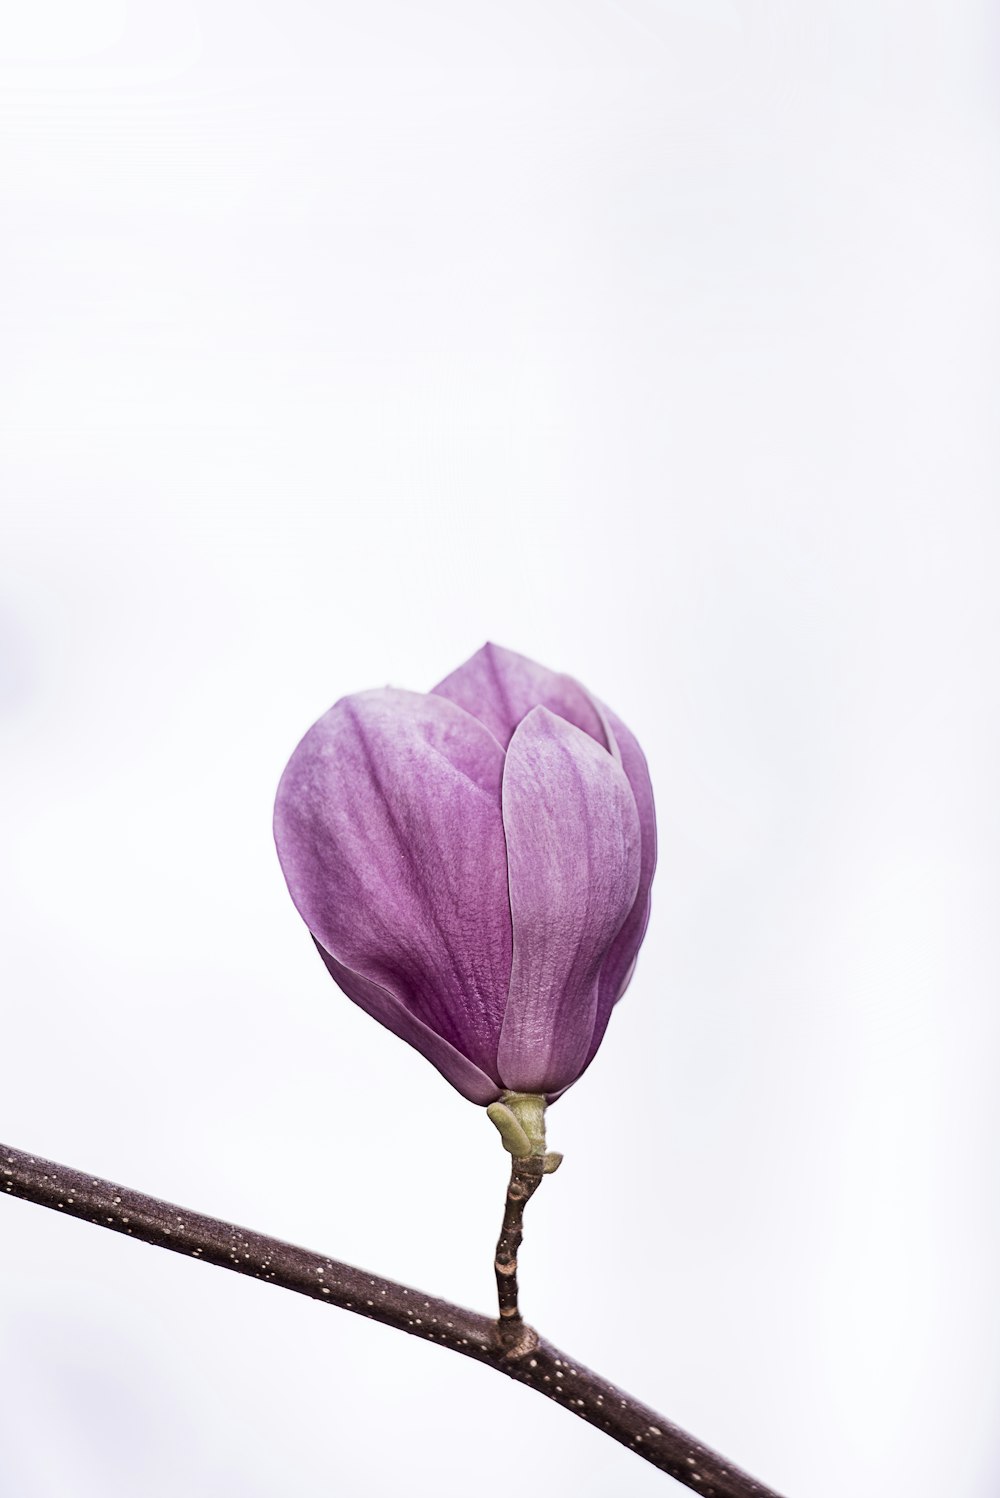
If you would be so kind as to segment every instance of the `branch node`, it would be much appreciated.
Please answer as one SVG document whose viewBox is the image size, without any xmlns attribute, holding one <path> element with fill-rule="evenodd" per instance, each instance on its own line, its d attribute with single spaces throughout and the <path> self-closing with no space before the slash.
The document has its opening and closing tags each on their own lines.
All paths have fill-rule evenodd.
<svg viewBox="0 0 1000 1498">
<path fill-rule="evenodd" d="M 744 1473 L 652 1409 L 613 1386 L 547 1342 L 521 1319 L 516 1296 L 516 1244 L 511 1240 L 511 1256 L 501 1261 L 511 1269 L 496 1277 L 514 1289 L 513 1297 L 502 1301 L 500 1320 L 493 1320 L 313 1252 L 143 1194 L 120 1185 L 0 1144 L 0 1196 L 12 1196 L 179 1254 L 307 1296 L 328 1306 L 336 1306 L 434 1342 L 497 1370 L 555 1402 L 705 1498 L 780 1498 L 774 1491 Z M 513 1161 L 515 1171 L 522 1171 L 528 1188 L 522 1200 L 507 1203 L 519 1231 L 523 1205 L 542 1179 L 544 1155 Z"/>
</svg>

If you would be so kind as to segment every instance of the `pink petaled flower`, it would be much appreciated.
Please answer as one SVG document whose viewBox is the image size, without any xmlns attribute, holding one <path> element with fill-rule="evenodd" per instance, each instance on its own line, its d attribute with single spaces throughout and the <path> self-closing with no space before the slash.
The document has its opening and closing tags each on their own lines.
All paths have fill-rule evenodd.
<svg viewBox="0 0 1000 1498">
<path fill-rule="evenodd" d="M 612 1008 L 629 983 L 647 923 L 656 839 L 652 792 L 644 756 L 626 725 L 574 680 L 489 643 L 426 695 L 387 687 L 342 698 L 309 730 L 289 760 L 277 792 L 274 827 L 278 854 L 291 895 L 333 977 L 350 998 L 430 1060 L 459 1091 L 476 1104 L 491 1104 L 506 1091 L 558 1096 L 582 1074 L 600 1045 Z"/>
</svg>

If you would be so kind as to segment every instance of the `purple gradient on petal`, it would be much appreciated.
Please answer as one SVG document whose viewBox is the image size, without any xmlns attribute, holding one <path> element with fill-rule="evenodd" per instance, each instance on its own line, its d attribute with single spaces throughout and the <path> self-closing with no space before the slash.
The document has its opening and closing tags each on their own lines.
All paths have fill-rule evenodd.
<svg viewBox="0 0 1000 1498">
<path fill-rule="evenodd" d="M 634 904 L 640 875 L 640 825 L 634 797 L 626 775 L 609 753 L 585 733 L 543 707 L 535 707 L 521 723 L 510 742 L 503 780 L 503 810 L 507 841 L 514 948 L 510 990 L 498 1052 L 499 1073 L 506 1086 L 519 1091 L 553 1093 L 573 1082 L 586 1063 L 598 1010 L 600 973 L 610 946 Z"/>
<path fill-rule="evenodd" d="M 390 991 L 338 962 L 314 939 L 315 944 L 328 971 L 347 996 L 385 1027 L 423 1054 L 459 1092 L 472 1102 L 485 1106 L 500 1098 L 501 1087 L 457 1049 L 401 1004 Z"/>
<path fill-rule="evenodd" d="M 610 709 L 604 709 L 621 752 L 622 766 L 633 792 L 638 812 L 641 836 L 640 876 L 635 901 L 618 935 L 610 948 L 601 974 L 597 1015 L 586 1064 L 590 1063 L 601 1043 L 613 1008 L 626 990 L 635 970 L 638 952 L 647 929 L 651 906 L 650 890 L 657 859 L 657 837 L 652 786 L 645 757 L 635 737 L 623 722 Z"/>
<path fill-rule="evenodd" d="M 521 655 L 488 642 L 468 660 L 432 689 L 434 694 L 450 699 L 481 720 L 506 749 L 519 724 L 535 706 L 543 706 L 585 732 L 605 747 L 609 747 L 601 712 L 585 690 L 572 677 L 554 672 Z"/>
<path fill-rule="evenodd" d="M 294 903 L 323 950 L 358 977 L 385 990 L 397 1004 L 496 1081 L 496 1050 L 508 989 L 512 946 L 500 790 L 505 754 L 480 722 L 443 698 L 387 689 L 342 699 L 304 736 L 281 779 L 275 810 L 275 835 L 280 859 Z"/>
</svg>

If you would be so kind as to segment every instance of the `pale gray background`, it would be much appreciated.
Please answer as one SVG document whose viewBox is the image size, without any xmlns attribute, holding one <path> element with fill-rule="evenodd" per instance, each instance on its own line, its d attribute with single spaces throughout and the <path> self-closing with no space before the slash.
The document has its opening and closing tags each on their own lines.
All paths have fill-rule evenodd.
<svg viewBox="0 0 1000 1498">
<path fill-rule="evenodd" d="M 997 933 L 997 516 L 989 496 L 997 367 L 998 145 L 989 10 L 968 0 L 574 0 L 34 2 L 1 5 L 3 170 L 2 951 L 2 1138 L 486 1309 L 506 1160 L 485 1117 L 331 986 L 287 897 L 269 837 L 272 790 L 294 742 L 338 695 L 379 684 L 427 688 L 489 637 L 577 675 L 625 716 L 648 750 L 663 847 L 647 947 L 597 1063 L 550 1117 L 566 1165 L 532 1206 L 523 1275 L 526 1310 L 557 1341 L 796 1498 L 994 1498 L 1000 1478 Z M 0 1203 L 0 1490 L 6 1498 L 214 1498 L 506 1494 L 515 1434 L 524 1494 L 653 1495 L 668 1480 L 542 1400 L 432 1346 L 15 1202 Z"/>
</svg>

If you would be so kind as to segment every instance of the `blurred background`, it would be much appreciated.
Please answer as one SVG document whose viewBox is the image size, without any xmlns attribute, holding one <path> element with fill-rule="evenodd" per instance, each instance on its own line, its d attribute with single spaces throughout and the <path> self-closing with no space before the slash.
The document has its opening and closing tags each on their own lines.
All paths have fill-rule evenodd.
<svg viewBox="0 0 1000 1498">
<path fill-rule="evenodd" d="M 646 748 L 658 801 L 662 848 L 648 942 L 595 1065 L 550 1115 L 550 1141 L 567 1159 L 531 1206 L 521 1280 L 526 1314 L 554 1340 L 793 1498 L 994 1498 L 1000 1477 L 998 846 L 997 332 L 1000 240 L 995 15 L 974 0 L 567 0 L 35 2 L 0 5 L 2 260 L 0 658 L 3 973 L 0 1138 L 488 1311 L 507 1160 L 487 1119 L 331 985 L 287 896 L 269 833 L 273 789 L 308 724 L 344 693 L 387 683 L 425 690 L 490 638 L 577 676 L 627 720 Z M 579 1422 L 491 1372 L 377 1326 L 11 1200 L 0 1207 L 0 1490 L 14 1498 L 505 1496 L 516 1428 L 519 1494 L 645 1495 L 670 1481 Z M 585 1290 L 579 1244 L 603 1266 L 600 1294 Z"/>
</svg>

